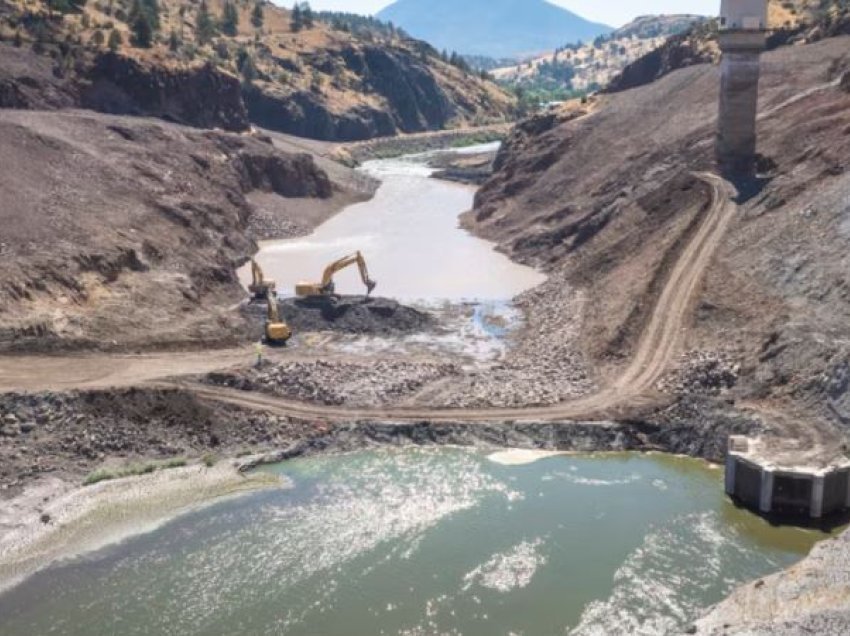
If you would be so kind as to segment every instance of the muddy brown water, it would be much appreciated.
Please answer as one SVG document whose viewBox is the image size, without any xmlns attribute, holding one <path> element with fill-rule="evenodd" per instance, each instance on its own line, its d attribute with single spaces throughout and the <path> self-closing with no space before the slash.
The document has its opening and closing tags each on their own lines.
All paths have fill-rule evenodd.
<svg viewBox="0 0 850 636">
<path fill-rule="evenodd" d="M 416 304 L 464 300 L 505 301 L 543 282 L 545 276 L 534 269 L 517 264 L 495 250 L 492 243 L 475 237 L 459 227 L 458 216 L 472 207 L 475 189 L 430 178 L 432 171 L 427 165 L 428 153 L 366 163 L 361 170 L 383 181 L 373 200 L 350 206 L 320 226 L 308 237 L 262 242 L 257 258 L 266 276 L 277 281 L 279 293 L 285 296 L 292 294 L 298 281 L 318 281 L 327 263 L 359 250 L 366 256 L 371 275 L 379 284 L 374 294 Z M 356 267 L 336 274 L 337 292 L 344 294 L 364 293 Z M 250 266 L 239 271 L 245 284 L 250 280 Z M 488 145 L 469 148 L 465 153 L 493 147 Z"/>
</svg>

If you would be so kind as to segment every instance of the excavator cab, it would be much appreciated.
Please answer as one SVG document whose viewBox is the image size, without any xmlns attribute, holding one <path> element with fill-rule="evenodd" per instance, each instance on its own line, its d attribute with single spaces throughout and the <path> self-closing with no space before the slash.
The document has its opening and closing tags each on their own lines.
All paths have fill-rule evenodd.
<svg viewBox="0 0 850 636">
<path fill-rule="evenodd" d="M 333 262 L 325 268 L 321 282 L 317 283 L 303 282 L 296 285 L 296 296 L 300 298 L 325 298 L 335 296 L 335 285 L 333 277 L 336 273 L 354 264 L 358 266 L 361 278 L 367 290 L 367 298 L 378 284 L 370 278 L 365 259 L 359 251 Z"/>
<path fill-rule="evenodd" d="M 273 296 L 276 292 L 276 281 L 269 279 L 265 279 L 263 272 L 258 263 L 253 259 L 251 260 L 252 272 L 252 282 L 248 288 L 252 296 L 255 301 L 265 301 L 270 292 Z"/>
<path fill-rule="evenodd" d="M 280 317 L 276 298 L 272 292 L 268 291 L 266 295 L 267 309 L 267 319 L 265 325 L 265 343 L 272 346 L 285 346 L 291 337 L 292 333 L 291 328 Z"/>
</svg>

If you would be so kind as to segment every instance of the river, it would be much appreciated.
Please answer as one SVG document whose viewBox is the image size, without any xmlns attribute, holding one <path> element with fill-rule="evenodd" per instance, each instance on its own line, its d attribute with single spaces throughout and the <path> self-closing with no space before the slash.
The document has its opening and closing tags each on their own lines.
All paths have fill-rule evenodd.
<svg viewBox="0 0 850 636">
<path fill-rule="evenodd" d="M 392 159 L 367 162 L 362 168 L 364 172 L 381 180 L 381 186 L 372 200 L 350 206 L 318 227 L 311 235 L 300 238 L 263 242 L 257 258 L 266 276 L 276 280 L 281 295 L 291 295 L 298 281 L 319 281 L 326 264 L 358 250 L 366 257 L 371 275 L 378 283 L 376 294 L 410 303 L 427 304 L 443 301 L 508 301 L 516 295 L 541 283 L 545 277 L 533 269 L 517 264 L 494 250 L 494 244 L 477 238 L 458 227 L 458 215 L 472 208 L 475 190 L 471 187 L 429 178 L 432 171 L 427 165 L 428 153 Z M 363 294 L 364 290 L 356 268 L 336 274 L 337 292 L 344 294 Z M 244 283 L 250 281 L 250 267 L 239 272 Z M 482 151 L 493 146 L 474 146 L 465 152 Z"/>
<path fill-rule="evenodd" d="M 402 634 L 533 635 L 660 634 L 686 626 L 703 608 L 722 599 L 735 585 L 774 572 L 800 559 L 822 535 L 801 529 L 773 527 L 733 505 L 723 496 L 720 471 L 696 460 L 657 455 L 547 456 L 531 463 L 515 462 L 511 452 L 492 456 L 477 450 L 408 448 L 299 459 L 265 469 L 288 475 L 295 487 L 249 495 L 182 516 L 153 532 L 46 570 L 0 597 L 0 635 L 49 634 L 84 636 L 284 634 L 301 635 Z"/>
</svg>

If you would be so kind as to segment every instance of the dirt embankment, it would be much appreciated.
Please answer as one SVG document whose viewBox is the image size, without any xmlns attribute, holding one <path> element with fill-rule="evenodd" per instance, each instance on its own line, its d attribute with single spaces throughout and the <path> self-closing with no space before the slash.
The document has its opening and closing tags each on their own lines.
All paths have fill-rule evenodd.
<svg viewBox="0 0 850 636">
<path fill-rule="evenodd" d="M 290 417 L 202 400 L 192 390 L 145 388 L 41 394 L 2 394 L 0 403 L 0 497 L 7 498 L 49 476 L 77 483 L 96 469 L 142 461 L 200 457 L 208 452 L 225 458 L 250 453 L 274 453 L 286 448 L 290 456 L 320 452 L 343 451 L 376 445 L 427 444 L 453 444 L 583 451 L 662 450 L 720 461 L 724 455 L 726 434 L 750 432 L 758 427 L 758 420 L 733 413 L 728 407 L 694 402 L 685 426 L 671 427 L 666 423 L 670 413 L 635 422 L 503 422 L 495 420 L 488 423 L 417 422 L 395 423 L 369 419 L 354 423 Z M 298 393 L 299 398 L 339 403 L 353 397 L 373 404 L 378 397 L 394 401 L 415 390 L 429 377 L 422 367 L 398 361 L 377 366 L 349 363 L 347 379 L 333 387 L 325 380 L 338 377 L 339 364 L 287 362 L 263 367 L 248 375 L 216 374 L 211 381 L 260 390 Z M 436 363 L 429 368 L 432 375 L 453 371 Z M 377 394 L 374 382 L 377 376 L 382 387 Z M 387 384 L 389 376 L 396 377 L 391 387 Z"/>
<path fill-rule="evenodd" d="M 242 317 L 227 309 L 244 296 L 234 270 L 257 249 L 253 239 L 271 231 L 284 236 L 307 232 L 359 194 L 332 181 L 309 154 L 282 151 L 263 135 L 242 135 L 191 129 L 154 120 L 116 117 L 76 111 L 52 113 L 0 110 L 0 154 L 11 159 L 0 175 L 0 220 L 4 226 L 0 246 L 0 349 L 30 351 L 75 348 L 144 348 L 192 344 L 220 344 L 242 340 Z"/>
<path fill-rule="evenodd" d="M 685 336 L 684 350 L 723 358 L 735 372 L 734 387 L 724 392 L 724 398 L 789 411 L 801 422 L 799 434 L 818 421 L 832 424 L 841 434 L 849 430 L 847 369 L 850 364 L 850 296 L 847 292 L 850 175 L 845 161 L 850 154 L 850 95 L 835 83 L 847 71 L 849 38 L 841 37 L 806 46 L 779 49 L 764 56 L 759 132 L 765 179 L 741 186 L 740 208 L 710 265 Z M 671 267 L 703 213 L 704 186 L 693 179 L 690 171 L 711 166 L 713 131 L 717 105 L 718 70 L 712 66 L 698 66 L 674 72 L 654 84 L 604 98 L 595 114 L 570 122 L 551 114 L 521 124 L 498 155 L 495 175 L 478 194 L 475 210 L 466 218 L 468 228 L 495 241 L 514 258 L 548 268 L 560 285 L 552 288 L 557 297 L 581 289 L 588 295 L 579 341 L 592 367 L 605 379 L 630 356 Z M 674 394 L 699 392 L 689 383 L 666 380 L 663 385 Z M 682 359 L 682 366 L 700 365 L 692 352 Z M 546 313 L 550 298 L 534 307 Z"/>
</svg>

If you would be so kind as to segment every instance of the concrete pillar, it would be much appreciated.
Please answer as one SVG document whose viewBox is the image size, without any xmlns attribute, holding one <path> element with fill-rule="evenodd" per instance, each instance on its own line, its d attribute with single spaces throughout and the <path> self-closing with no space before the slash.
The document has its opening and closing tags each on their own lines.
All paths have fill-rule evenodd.
<svg viewBox="0 0 850 636">
<path fill-rule="evenodd" d="M 737 465 L 738 461 L 736 456 L 729 452 L 726 457 L 725 472 L 725 490 L 727 495 L 734 496 L 735 492 Z"/>
<path fill-rule="evenodd" d="M 814 476 L 812 483 L 812 490 L 810 514 L 811 518 L 818 519 L 822 517 L 823 511 L 825 477 L 821 475 L 822 476 Z"/>
<path fill-rule="evenodd" d="M 760 512 L 767 514 L 772 511 L 774 484 L 774 471 L 767 469 L 763 469 L 761 475 L 760 506 L 759 505 Z"/>
<path fill-rule="evenodd" d="M 716 147 L 718 165 L 724 174 L 735 176 L 749 176 L 755 172 L 756 141 L 756 126 L 760 72 L 760 56 L 765 47 L 765 34 L 759 31 L 722 32 L 719 39 L 722 52 L 720 101 Z"/>
</svg>

